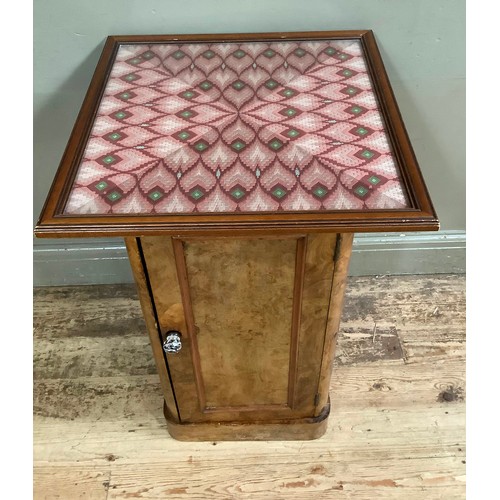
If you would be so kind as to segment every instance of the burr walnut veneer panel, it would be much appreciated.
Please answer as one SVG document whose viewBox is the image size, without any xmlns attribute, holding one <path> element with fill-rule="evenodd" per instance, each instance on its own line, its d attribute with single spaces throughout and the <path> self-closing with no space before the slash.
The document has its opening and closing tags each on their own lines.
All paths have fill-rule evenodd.
<svg viewBox="0 0 500 500">
<path fill-rule="evenodd" d="M 162 373 L 169 374 L 180 420 L 174 430 L 182 440 L 188 431 L 203 428 L 185 426 L 189 423 L 246 423 L 244 435 L 256 437 L 256 431 L 247 425 L 252 424 L 263 430 L 262 424 L 267 421 L 272 427 L 265 427 L 267 435 L 287 421 L 296 423 L 295 432 L 306 437 L 316 437 L 328 412 L 328 390 L 325 395 L 319 393 L 324 359 L 324 345 L 332 346 L 332 341 L 325 339 L 336 257 L 342 236 L 332 233 L 268 238 L 196 238 L 182 239 L 165 236 L 144 237 L 133 240 L 142 254 L 143 273 L 149 284 L 150 296 L 140 300 L 151 301 L 157 320 L 156 340 L 161 343 L 169 330 L 180 331 L 183 347 L 179 353 L 167 353 L 157 366 Z M 169 417 L 175 410 L 166 403 L 166 415 L 172 426 L 177 420 Z M 210 427 L 204 426 L 204 435 L 210 434 Z"/>
</svg>

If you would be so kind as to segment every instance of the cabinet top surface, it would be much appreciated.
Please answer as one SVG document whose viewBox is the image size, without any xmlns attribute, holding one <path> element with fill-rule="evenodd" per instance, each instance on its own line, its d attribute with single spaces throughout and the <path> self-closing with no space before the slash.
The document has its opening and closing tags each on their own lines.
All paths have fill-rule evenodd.
<svg viewBox="0 0 500 500">
<path fill-rule="evenodd" d="M 131 234 L 164 229 L 213 229 L 222 226 L 235 229 L 252 229 L 252 225 L 282 227 L 292 222 L 313 228 L 319 219 L 326 227 L 357 220 L 356 231 L 388 219 L 400 228 L 437 229 L 437 220 L 398 112 L 371 32 L 331 32 L 282 35 L 275 34 L 166 37 L 109 37 L 65 153 L 37 229 L 40 235 L 89 235 L 101 233 Z"/>
</svg>

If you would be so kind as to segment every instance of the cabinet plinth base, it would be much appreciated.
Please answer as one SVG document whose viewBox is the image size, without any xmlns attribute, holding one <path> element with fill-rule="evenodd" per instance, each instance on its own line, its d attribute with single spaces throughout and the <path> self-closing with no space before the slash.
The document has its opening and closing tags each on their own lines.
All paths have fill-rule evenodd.
<svg viewBox="0 0 500 500">
<path fill-rule="evenodd" d="M 183 441 L 252 441 L 311 440 L 320 438 L 326 431 L 330 409 L 330 401 L 317 417 L 311 417 L 299 419 L 247 422 L 212 422 L 190 423 L 178 423 L 171 420 L 165 404 L 164 405 L 164 414 L 167 421 L 167 427 L 170 435 L 175 439 Z"/>
</svg>

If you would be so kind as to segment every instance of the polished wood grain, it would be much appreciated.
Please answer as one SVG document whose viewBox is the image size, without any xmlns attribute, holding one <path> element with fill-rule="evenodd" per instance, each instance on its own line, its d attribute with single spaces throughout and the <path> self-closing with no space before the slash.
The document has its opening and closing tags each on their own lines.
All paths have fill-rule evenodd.
<svg viewBox="0 0 500 500">
<path fill-rule="evenodd" d="M 305 275 L 306 267 L 307 237 L 298 237 L 296 241 L 295 267 L 294 272 L 293 297 L 291 320 L 291 331 L 289 360 L 288 389 L 287 404 L 290 408 L 297 409 L 296 389 L 297 385 L 299 358 L 300 351 L 299 346 L 303 350 L 305 346 L 300 344 L 299 337 L 301 326 L 303 302 L 303 296 Z"/>
<path fill-rule="evenodd" d="M 288 383 L 290 368 L 290 354 L 296 355 L 296 332 L 292 328 L 293 295 L 297 242 L 293 239 L 221 239 L 201 241 L 187 240 L 182 241 L 188 280 L 184 284 L 189 287 L 193 324 L 199 355 L 199 363 L 195 367 L 204 383 L 205 407 L 214 411 L 224 411 L 224 407 L 253 410 L 262 405 L 275 405 L 286 406 L 288 402 Z M 295 346 L 295 351 L 291 353 L 291 344 Z"/>
<path fill-rule="evenodd" d="M 82 157 L 85 145 L 90 134 L 94 118 L 108 78 L 118 47 L 112 37 L 107 37 L 100 57 L 67 144 L 47 198 L 43 207 L 40 220 L 42 220 L 49 214 L 59 214 L 63 212 L 65 203 Z M 35 235 L 39 231 L 35 230 Z"/>
<path fill-rule="evenodd" d="M 299 345 L 300 344 L 295 396 L 296 407 L 300 407 L 303 416 L 310 416 L 315 414 L 315 409 L 318 405 L 319 391 L 319 377 L 327 329 L 328 309 L 332 284 L 334 264 L 334 252 L 338 234 L 316 234 L 307 236 L 307 248 L 304 273 L 304 280 L 300 318 Z M 323 406 L 318 410 L 321 414 L 326 404 L 326 400 L 328 395 L 326 390 L 326 399 L 322 398 Z"/>
<path fill-rule="evenodd" d="M 439 222 L 428 193 L 379 53 L 373 33 L 369 30 L 347 31 L 190 35 L 150 35 L 112 36 L 108 37 L 89 89 L 45 205 L 34 233 L 40 237 L 82 237 L 155 235 L 166 234 L 186 237 L 190 235 L 222 235 L 243 234 L 256 230 L 263 232 L 290 234 L 298 232 L 426 231 L 439 229 Z M 343 211 L 291 213 L 233 214 L 134 215 L 82 216 L 78 217 L 63 215 L 63 207 L 82 155 L 82 149 L 89 132 L 114 56 L 121 43 L 156 43 L 244 41 L 326 39 L 339 39 L 343 38 L 360 40 L 363 46 L 369 71 L 394 153 L 411 202 L 411 207 L 406 210 Z"/>
<path fill-rule="evenodd" d="M 318 390 L 318 400 L 315 414 L 319 415 L 323 410 L 324 405 L 326 405 L 329 397 L 328 390 L 332 372 L 333 362 L 341 317 L 343 309 L 345 286 L 346 288 L 349 264 L 352 251 L 353 234 L 347 233 L 345 234 L 339 234 L 336 243 L 334 258 L 334 267 L 326 328 L 319 379 Z"/>
<path fill-rule="evenodd" d="M 140 237 L 144 261 L 151 285 L 151 295 L 163 335 L 170 329 L 178 330 L 182 335 L 183 348 L 179 353 L 166 355 L 182 423 L 197 422 L 255 422 L 281 419 L 283 425 L 292 418 L 311 418 L 323 412 L 328 396 L 328 389 L 318 410 L 320 368 L 322 362 L 333 273 L 335 245 L 338 239 L 335 234 L 261 238 L 198 238 Z"/>
<path fill-rule="evenodd" d="M 70 499 L 122 500 L 135 498 L 184 500 L 188 499 L 289 500 L 348 499 L 429 500 L 466 498 L 466 385 L 466 280 L 464 275 L 349 277 L 330 388 L 332 408 L 324 436 L 310 441 L 182 442 L 170 437 L 163 413 L 163 397 L 135 285 L 42 287 L 34 290 L 33 496 L 35 500 Z M 388 352 L 388 338 L 399 349 Z"/>
<path fill-rule="evenodd" d="M 366 52 L 370 56 L 366 58 L 367 65 L 372 78 L 375 92 L 378 97 L 378 104 L 385 123 L 385 127 L 391 143 L 393 153 L 399 166 L 402 179 L 412 203 L 412 206 L 428 214 L 436 214 L 413 149 L 393 91 L 378 47 L 373 32 L 369 30 L 361 39 Z"/>
<path fill-rule="evenodd" d="M 164 412 L 167 422 L 167 427 L 171 436 L 182 441 L 293 441 L 297 440 L 304 441 L 320 438 L 326 431 L 331 405 L 327 404 L 320 415 L 313 417 L 308 417 L 288 419 L 245 422 L 209 422 L 186 424 L 180 424 L 170 419 L 171 415 L 164 404 Z"/>
<path fill-rule="evenodd" d="M 183 346 L 180 352 L 174 354 L 170 353 L 166 354 L 170 370 L 172 383 L 175 390 L 181 421 L 192 421 L 203 420 L 202 406 L 204 400 L 197 399 L 196 395 L 201 393 L 195 389 L 200 386 L 200 381 L 196 380 L 193 366 L 198 363 L 195 340 L 190 336 L 191 330 L 187 325 L 185 309 L 187 300 L 182 296 L 179 281 L 183 278 L 178 276 L 172 238 L 168 237 L 144 237 L 140 239 L 145 263 L 151 282 L 151 295 L 150 300 L 154 302 L 158 317 L 160 328 L 164 335 L 168 330 L 177 330 L 181 333 Z"/>
<path fill-rule="evenodd" d="M 167 364 L 162 346 L 162 338 L 161 333 L 158 329 L 158 320 L 155 305 L 151 298 L 150 282 L 144 265 L 140 240 L 136 238 L 127 238 L 125 242 L 137 289 L 138 294 L 150 340 L 153 353 L 163 392 L 166 405 L 173 421 L 178 422 L 180 418 Z"/>
</svg>

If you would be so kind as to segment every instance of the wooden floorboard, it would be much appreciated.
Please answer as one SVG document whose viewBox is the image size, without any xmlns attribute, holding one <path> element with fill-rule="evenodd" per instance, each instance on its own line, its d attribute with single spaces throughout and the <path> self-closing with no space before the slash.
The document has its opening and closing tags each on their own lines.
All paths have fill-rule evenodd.
<svg viewBox="0 0 500 500">
<path fill-rule="evenodd" d="M 163 416 L 161 393 L 134 286 L 122 285 L 37 288 L 34 293 L 34 499 L 88 499 L 304 499 L 448 499 L 465 499 L 465 275 L 435 275 L 431 276 L 391 276 L 350 278 L 347 289 L 342 325 L 331 384 L 332 411 L 326 434 L 318 440 L 299 442 L 234 442 L 200 443 L 178 442 L 169 437 Z"/>
</svg>

